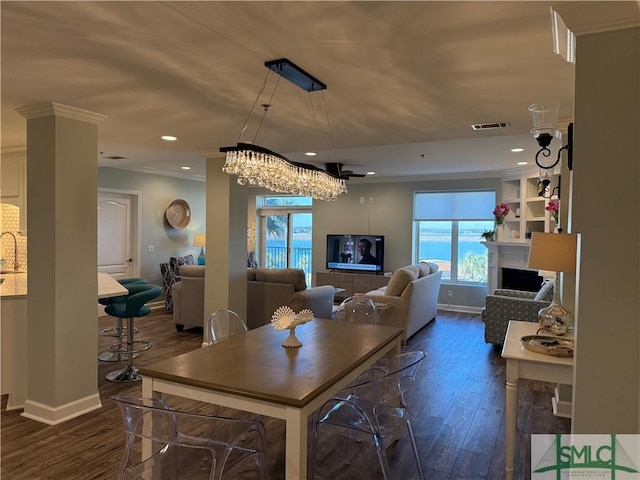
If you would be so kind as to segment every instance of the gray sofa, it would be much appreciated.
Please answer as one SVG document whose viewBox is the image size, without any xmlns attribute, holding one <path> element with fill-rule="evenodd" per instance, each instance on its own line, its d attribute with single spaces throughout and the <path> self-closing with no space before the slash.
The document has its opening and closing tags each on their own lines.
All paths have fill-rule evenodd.
<svg viewBox="0 0 640 480">
<path fill-rule="evenodd" d="M 303 270 L 292 269 L 247 268 L 247 316 L 246 321 L 248 328 L 252 329 L 269 323 L 273 312 L 280 306 L 287 305 L 297 312 L 303 309 L 311 309 L 317 318 L 331 318 L 334 294 L 334 288 L 330 286 L 307 288 Z M 204 308 L 204 292 L 205 266 L 193 265 L 183 265 L 179 267 L 181 281 L 174 283 L 171 288 L 173 299 L 173 320 L 179 332 L 185 327 L 202 327 L 211 312 L 205 315 Z"/>
<path fill-rule="evenodd" d="M 366 296 L 381 306 L 380 311 L 380 324 L 396 326 L 404 329 L 402 340 L 404 342 L 437 316 L 437 300 L 441 282 L 442 272 L 438 270 L 437 264 L 424 262 L 399 268 L 392 275 L 387 286 L 368 292 Z"/>
<path fill-rule="evenodd" d="M 279 307 L 285 305 L 290 306 L 294 311 L 298 312 L 303 309 L 310 309 L 317 318 L 331 318 L 335 291 L 333 286 L 329 285 L 307 288 L 304 271 L 300 269 L 270 269 L 260 267 L 247 269 L 247 324 L 249 329 L 257 328 L 270 322 L 273 312 Z"/>
</svg>

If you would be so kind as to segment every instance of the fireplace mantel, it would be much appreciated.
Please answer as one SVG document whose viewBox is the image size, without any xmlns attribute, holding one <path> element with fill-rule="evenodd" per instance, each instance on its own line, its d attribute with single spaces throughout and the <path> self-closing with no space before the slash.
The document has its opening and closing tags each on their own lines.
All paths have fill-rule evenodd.
<svg viewBox="0 0 640 480">
<path fill-rule="evenodd" d="M 487 290 L 490 295 L 498 288 L 502 287 L 502 268 L 508 268 L 532 271 L 528 266 L 528 261 L 530 241 L 493 241 L 483 242 L 488 251 L 488 280 Z"/>
</svg>

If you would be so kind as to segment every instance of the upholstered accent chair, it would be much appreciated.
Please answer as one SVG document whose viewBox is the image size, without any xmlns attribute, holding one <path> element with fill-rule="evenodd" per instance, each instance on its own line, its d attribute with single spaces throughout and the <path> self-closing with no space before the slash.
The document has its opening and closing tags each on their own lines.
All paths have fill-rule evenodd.
<svg viewBox="0 0 640 480">
<path fill-rule="evenodd" d="M 538 292 L 533 292 L 505 289 L 496 289 L 494 294 L 486 297 L 486 305 L 482 312 L 482 318 L 485 323 L 485 342 L 498 347 L 503 345 L 509 321 L 524 321 L 537 322 L 539 310 L 549 305 L 553 299 L 554 289 L 554 281 L 550 280 L 543 284 Z"/>
<path fill-rule="evenodd" d="M 169 262 L 160 264 L 163 286 L 163 290 L 165 297 L 165 307 L 169 312 L 173 312 L 173 301 L 171 289 L 172 285 L 180 280 L 179 267 L 182 265 L 195 265 L 195 260 L 193 255 L 185 255 L 187 256 L 174 257 L 170 257 Z"/>
</svg>

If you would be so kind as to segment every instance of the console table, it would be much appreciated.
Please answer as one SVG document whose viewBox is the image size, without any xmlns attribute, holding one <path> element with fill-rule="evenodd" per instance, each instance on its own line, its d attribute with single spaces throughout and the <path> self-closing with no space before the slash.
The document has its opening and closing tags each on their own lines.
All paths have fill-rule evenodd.
<svg viewBox="0 0 640 480">
<path fill-rule="evenodd" d="M 356 293 L 365 293 L 382 287 L 387 285 L 391 277 L 390 276 L 360 273 L 356 273 L 336 271 L 334 272 L 329 271 L 325 272 L 316 272 L 316 285 L 331 285 L 339 289 L 344 289 L 344 296 L 349 297 Z"/>
<path fill-rule="evenodd" d="M 518 407 L 518 382 L 520 378 L 534 380 L 571 385 L 573 384 L 573 357 L 558 357 L 531 352 L 522 346 L 521 337 L 528 335 L 535 335 L 540 325 L 536 322 L 510 321 L 508 327 L 502 353 L 502 357 L 506 359 L 506 458 L 505 471 L 507 480 L 513 480 L 514 470 L 514 461 L 517 411 Z"/>
</svg>

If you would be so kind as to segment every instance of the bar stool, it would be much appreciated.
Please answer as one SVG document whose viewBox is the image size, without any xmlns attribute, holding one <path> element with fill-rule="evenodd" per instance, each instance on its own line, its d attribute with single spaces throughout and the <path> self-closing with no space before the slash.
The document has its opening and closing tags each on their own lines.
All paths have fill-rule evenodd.
<svg viewBox="0 0 640 480">
<path fill-rule="evenodd" d="M 103 329 L 98 333 L 101 336 L 117 338 L 116 343 L 121 349 L 123 338 L 126 334 L 126 330 L 123 326 L 122 318 L 117 318 L 115 327 Z M 116 354 L 110 351 L 104 351 L 97 356 L 100 361 L 114 362 L 127 360 L 122 354 Z M 136 277 L 130 278 L 116 279 L 121 285 L 125 286 L 133 284 L 146 284 L 147 280 L 145 278 Z M 120 296 L 118 297 L 111 297 L 99 299 L 98 302 L 102 305 L 106 306 L 114 302 L 118 302 L 122 303 L 126 301 L 126 296 Z M 135 329 L 134 334 L 137 333 L 137 329 Z M 136 357 L 140 355 L 137 353 Z"/>
<path fill-rule="evenodd" d="M 138 368 L 133 365 L 134 356 L 148 350 L 152 346 L 150 342 L 142 340 L 134 340 L 134 318 L 145 316 L 149 314 L 152 310 L 144 304 L 160 296 L 162 289 L 161 285 L 147 284 L 131 284 L 126 286 L 129 293 L 124 302 L 119 301 L 110 303 L 105 309 L 106 313 L 119 319 L 127 319 L 126 329 L 127 337 L 126 342 L 119 346 L 115 344 L 108 349 L 113 353 L 121 355 L 128 359 L 128 363 L 126 367 L 120 370 L 107 374 L 106 379 L 112 382 L 132 382 L 142 380 L 138 373 Z"/>
</svg>

